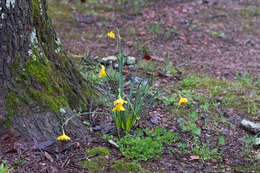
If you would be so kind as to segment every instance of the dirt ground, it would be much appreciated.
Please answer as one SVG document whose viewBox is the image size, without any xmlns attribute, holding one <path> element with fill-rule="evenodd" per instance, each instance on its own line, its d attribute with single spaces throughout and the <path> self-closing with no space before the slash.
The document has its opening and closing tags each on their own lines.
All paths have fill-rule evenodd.
<svg viewBox="0 0 260 173">
<path fill-rule="evenodd" d="M 260 62 L 259 51 L 260 45 L 259 36 L 260 32 L 259 1 L 255 0 L 249 1 L 243 0 L 239 1 L 235 0 L 181 1 L 174 0 L 170 1 L 150 1 L 151 5 L 144 7 L 138 12 L 138 8 L 130 5 L 120 6 L 107 1 L 103 4 L 109 3 L 116 8 L 114 11 L 108 8 L 108 5 L 103 7 L 97 6 L 94 13 L 95 7 L 88 7 L 91 11 L 82 9 L 78 9 L 79 17 L 82 22 L 76 22 L 72 14 L 67 18 L 66 22 L 59 23 L 62 18 L 58 18 L 57 31 L 62 39 L 65 49 L 75 54 L 83 54 L 87 45 L 91 56 L 101 56 L 115 54 L 116 52 L 111 47 L 112 43 L 102 37 L 103 34 L 116 28 L 120 29 L 121 35 L 127 46 L 125 51 L 127 55 L 138 56 L 138 49 L 135 47 L 138 42 L 146 45 L 154 56 L 174 62 L 177 66 L 182 64 L 188 70 L 210 74 L 219 77 L 224 77 L 232 79 L 236 73 L 250 72 L 256 75 L 260 73 Z M 72 13 L 70 8 L 66 13 Z"/>
<path fill-rule="evenodd" d="M 48 0 L 48 9 L 58 36 L 61 40 L 64 48 L 77 64 L 87 53 L 87 58 L 101 57 L 118 54 L 115 41 L 106 37 L 106 33 L 118 28 L 123 41 L 124 52 L 129 56 L 139 57 L 139 45 L 145 45 L 151 58 L 155 61 L 165 64 L 171 62 L 183 72 L 174 77 L 157 76 L 156 80 L 164 84 L 165 88 L 170 87 L 171 82 L 183 79 L 182 74 L 206 74 L 215 79 L 235 80 L 238 76 L 248 72 L 256 79 L 260 74 L 260 0 L 154 0 L 148 1 L 142 0 L 136 5 L 129 2 L 122 3 L 106 0 L 89 0 L 85 4 L 75 0 L 67 3 L 56 0 Z M 33 143 L 24 141 L 12 132 L 6 133 L 0 140 L 0 155 L 3 160 L 7 160 L 10 166 L 14 168 L 14 172 L 22 173 L 45 172 L 92 172 L 78 165 L 79 161 L 86 159 L 85 150 L 98 146 L 109 147 L 110 153 L 107 165 L 102 172 L 114 172 L 110 168 L 113 161 L 123 158 L 119 150 L 115 148 L 102 138 L 102 130 L 107 123 L 111 124 L 111 118 L 103 117 L 86 117 L 82 120 L 92 122 L 89 134 L 85 139 L 75 139 L 65 144 L 59 144 L 55 141 L 45 141 L 41 143 Z M 177 154 L 170 151 L 175 145 L 165 148 L 160 159 L 141 162 L 142 167 L 149 172 L 253 172 L 260 172 L 259 161 L 254 159 L 252 155 L 259 151 L 252 148 L 248 156 L 241 152 L 249 149 L 244 146 L 242 137 L 248 133 L 239 127 L 239 122 L 242 118 L 244 113 L 239 110 L 224 107 L 218 111 L 228 119 L 229 123 L 225 124 L 212 125 L 212 129 L 204 129 L 199 141 L 207 143 L 207 140 L 213 140 L 214 136 L 225 135 L 226 145 L 218 147 L 223 152 L 221 160 L 211 159 L 205 162 L 201 159 L 196 159 L 189 154 Z M 157 106 L 150 109 L 140 126 L 153 128 L 158 125 L 173 131 L 178 131 L 183 139 L 190 137 L 188 133 L 182 133 L 174 116 L 168 116 L 171 112 L 171 107 L 165 105 L 159 100 Z M 201 116 L 198 122 L 204 122 L 205 117 Z M 93 110 L 98 111 L 101 107 L 94 107 Z M 155 122 L 153 117 L 157 118 L 159 122 Z"/>
</svg>

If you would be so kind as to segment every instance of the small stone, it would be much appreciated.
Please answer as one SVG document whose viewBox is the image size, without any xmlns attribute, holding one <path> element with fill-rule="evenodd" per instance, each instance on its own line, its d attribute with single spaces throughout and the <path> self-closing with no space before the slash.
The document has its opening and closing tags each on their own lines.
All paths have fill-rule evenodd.
<svg viewBox="0 0 260 173">
<path fill-rule="evenodd" d="M 128 56 L 127 59 L 127 65 L 132 65 L 136 63 L 136 58 L 134 57 Z"/>
<path fill-rule="evenodd" d="M 93 57 L 94 60 L 97 60 L 101 57 L 98 56 Z"/>
<path fill-rule="evenodd" d="M 142 85 L 146 85 L 148 82 L 148 81 L 141 78 L 137 76 L 136 77 L 132 77 L 132 79 L 134 82 L 135 83 L 140 84 L 138 83 L 142 83 Z"/>
<path fill-rule="evenodd" d="M 64 114 L 66 113 L 65 109 L 64 108 L 60 108 L 60 112 Z"/>
<path fill-rule="evenodd" d="M 190 160 L 199 160 L 201 158 L 199 156 L 193 155 L 189 157 L 192 159 Z"/>
<path fill-rule="evenodd" d="M 107 64 L 111 64 L 116 61 L 117 61 L 117 57 L 115 56 L 108 56 L 101 59 L 101 61 L 102 63 Z"/>
<path fill-rule="evenodd" d="M 116 69 L 120 66 L 118 65 L 120 64 L 116 63 L 112 66 Z"/>
<path fill-rule="evenodd" d="M 256 157 L 259 161 L 260 159 L 260 153 L 259 151 L 256 155 Z"/>
<path fill-rule="evenodd" d="M 108 140 L 109 143 L 118 148 L 119 148 L 119 145 L 112 140 Z"/>
<path fill-rule="evenodd" d="M 254 142 L 254 145 L 257 145 L 255 146 L 260 145 L 260 138 L 256 138 Z"/>
<path fill-rule="evenodd" d="M 46 163 L 42 162 L 38 163 L 42 166 L 46 166 Z"/>
</svg>

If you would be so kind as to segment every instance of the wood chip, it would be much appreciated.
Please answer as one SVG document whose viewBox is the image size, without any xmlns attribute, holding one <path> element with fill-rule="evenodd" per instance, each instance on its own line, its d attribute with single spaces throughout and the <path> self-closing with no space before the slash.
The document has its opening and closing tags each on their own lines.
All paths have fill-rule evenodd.
<svg viewBox="0 0 260 173">
<path fill-rule="evenodd" d="M 199 156 L 193 155 L 189 157 L 192 159 L 190 160 L 199 160 L 201 158 Z"/>
<path fill-rule="evenodd" d="M 47 159 L 51 162 L 54 162 L 54 160 L 51 156 L 50 154 L 45 151 L 44 150 L 44 154 Z"/>
</svg>

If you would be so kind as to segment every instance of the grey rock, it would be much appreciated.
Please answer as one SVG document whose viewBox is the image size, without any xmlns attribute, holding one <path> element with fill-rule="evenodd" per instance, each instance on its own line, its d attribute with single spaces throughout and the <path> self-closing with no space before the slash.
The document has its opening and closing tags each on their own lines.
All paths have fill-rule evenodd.
<svg viewBox="0 0 260 173">
<path fill-rule="evenodd" d="M 141 78 L 137 76 L 136 77 L 132 77 L 133 82 L 138 84 L 141 83 L 143 84 L 141 85 L 146 85 L 148 81 Z"/>
<path fill-rule="evenodd" d="M 101 63 L 107 64 L 111 64 L 116 61 L 117 61 L 117 57 L 115 56 L 109 56 L 105 57 L 101 59 Z"/>
<path fill-rule="evenodd" d="M 116 69 L 120 66 L 118 65 L 120 64 L 116 63 L 112 66 Z"/>
<path fill-rule="evenodd" d="M 110 64 L 112 64 L 117 61 L 117 56 L 106 56 L 108 57 L 101 58 L 100 61 L 101 63 L 109 65 Z M 134 65 L 136 62 L 136 58 L 131 56 L 127 56 L 129 57 L 124 58 L 123 64 L 126 65 L 124 64 L 130 65 Z"/>
<path fill-rule="evenodd" d="M 128 64 L 126 65 L 132 65 L 136 63 L 136 58 L 134 57 L 128 56 L 127 59 L 126 63 Z"/>
<path fill-rule="evenodd" d="M 255 122 L 245 119 L 243 119 L 240 124 L 240 125 L 249 131 L 254 133 L 256 134 L 260 132 L 260 122 Z"/>
</svg>

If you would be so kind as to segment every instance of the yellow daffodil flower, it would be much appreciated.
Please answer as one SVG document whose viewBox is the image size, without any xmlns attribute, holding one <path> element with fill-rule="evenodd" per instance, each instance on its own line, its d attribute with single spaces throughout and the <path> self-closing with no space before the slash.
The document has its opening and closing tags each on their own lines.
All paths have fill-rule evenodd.
<svg viewBox="0 0 260 173">
<path fill-rule="evenodd" d="M 105 66 L 104 65 L 100 65 L 101 67 L 101 69 L 99 73 L 98 77 L 101 78 L 104 76 L 106 76 Z"/>
<path fill-rule="evenodd" d="M 125 111 L 125 108 L 123 106 L 124 103 L 127 103 L 127 101 L 123 100 L 119 94 L 119 98 L 116 100 L 114 102 L 115 107 L 111 110 L 114 111 Z"/>
<path fill-rule="evenodd" d="M 63 129 L 63 134 L 61 136 L 57 137 L 57 140 L 64 141 L 69 141 L 70 139 L 70 137 L 65 134 L 65 133 Z"/>
<path fill-rule="evenodd" d="M 111 110 L 114 111 L 125 111 L 125 109 L 122 104 L 119 104 L 115 105 L 115 107 Z"/>
<path fill-rule="evenodd" d="M 119 98 L 115 101 L 114 100 L 114 105 L 119 104 L 123 104 L 128 102 L 124 100 L 123 100 L 119 94 Z"/>
<path fill-rule="evenodd" d="M 107 36 L 113 39 L 115 39 L 115 35 L 113 31 L 112 31 L 108 33 L 107 32 Z"/>
<path fill-rule="evenodd" d="M 180 99 L 178 103 L 178 106 L 181 106 L 182 103 L 187 103 L 188 101 L 188 99 L 187 98 L 183 98 L 180 94 Z"/>
</svg>

